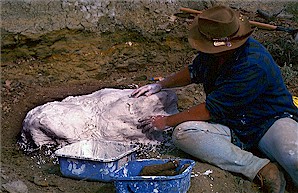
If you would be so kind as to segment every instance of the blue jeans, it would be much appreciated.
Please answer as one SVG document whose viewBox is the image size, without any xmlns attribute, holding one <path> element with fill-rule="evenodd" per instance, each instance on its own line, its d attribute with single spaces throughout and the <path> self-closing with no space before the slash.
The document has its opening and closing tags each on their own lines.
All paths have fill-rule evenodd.
<svg viewBox="0 0 298 193">
<path fill-rule="evenodd" d="M 225 170 L 237 173 L 241 173 L 249 179 L 253 180 L 258 172 L 262 168 L 271 161 L 277 161 L 289 174 L 292 178 L 295 184 L 298 185 L 298 126 L 297 122 L 289 118 L 281 118 L 273 124 L 259 142 L 259 149 L 269 158 L 267 159 L 260 158 L 247 151 L 246 151 L 231 143 L 231 138 L 230 129 L 223 125 L 198 121 L 190 121 L 179 124 L 175 129 L 173 133 L 173 141 L 176 146 L 187 153 L 199 159 L 217 166 Z"/>
</svg>

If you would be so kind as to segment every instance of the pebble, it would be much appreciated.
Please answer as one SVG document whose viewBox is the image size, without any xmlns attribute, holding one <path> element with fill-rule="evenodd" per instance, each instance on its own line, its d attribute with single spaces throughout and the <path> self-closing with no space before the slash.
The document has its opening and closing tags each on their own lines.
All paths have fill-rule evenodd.
<svg viewBox="0 0 298 193">
<path fill-rule="evenodd" d="M 13 181 L 8 183 L 3 184 L 2 186 L 7 192 L 12 193 L 28 193 L 28 188 L 23 181 L 19 180 L 15 180 L 17 181 Z"/>
<path fill-rule="evenodd" d="M 142 76 L 138 76 L 134 78 L 134 81 L 142 81 L 147 80 L 147 76 L 145 75 L 140 75 Z"/>
<path fill-rule="evenodd" d="M 49 183 L 46 178 L 45 178 L 38 176 L 34 176 L 33 179 L 34 184 L 35 184 L 42 187 L 48 187 L 49 185 Z"/>
</svg>

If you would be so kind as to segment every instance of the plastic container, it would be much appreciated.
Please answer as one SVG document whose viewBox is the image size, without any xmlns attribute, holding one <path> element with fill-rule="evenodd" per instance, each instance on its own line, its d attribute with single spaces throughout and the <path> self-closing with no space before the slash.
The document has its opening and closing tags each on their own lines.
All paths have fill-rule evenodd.
<svg viewBox="0 0 298 193">
<path fill-rule="evenodd" d="M 179 165 L 177 168 L 178 171 L 184 164 L 190 164 L 182 173 L 174 176 L 138 176 L 143 167 L 146 166 L 156 164 L 162 164 L 171 160 L 169 159 L 146 159 L 142 160 L 137 160 L 131 161 L 126 164 L 118 170 L 113 174 L 114 183 L 117 193 L 132 193 L 130 192 L 139 193 L 186 193 L 190 186 L 191 171 L 195 163 L 193 160 L 185 159 L 179 159 Z"/>
<path fill-rule="evenodd" d="M 138 147 L 134 145 L 129 145 L 117 142 L 111 141 L 88 140 L 84 140 L 79 142 L 68 145 L 56 151 L 55 153 L 58 158 L 61 172 L 64 176 L 72 178 L 79 179 L 94 181 L 103 181 L 108 182 L 112 180 L 110 175 L 118 169 L 129 161 L 134 160 L 136 156 L 136 151 Z"/>
</svg>

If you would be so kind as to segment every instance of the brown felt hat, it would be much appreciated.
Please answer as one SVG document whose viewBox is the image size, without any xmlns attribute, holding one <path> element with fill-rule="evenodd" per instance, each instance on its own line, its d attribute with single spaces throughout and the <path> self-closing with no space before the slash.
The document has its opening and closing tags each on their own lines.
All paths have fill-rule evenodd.
<svg viewBox="0 0 298 193">
<path fill-rule="evenodd" d="M 238 12 L 233 10 L 227 6 L 219 5 L 208 9 L 204 11 L 195 18 L 191 26 L 188 39 L 191 46 L 196 49 L 202 52 L 207 53 L 219 53 L 225 51 L 231 50 L 239 47 L 244 44 L 253 31 L 249 22 L 247 18 Z"/>
</svg>

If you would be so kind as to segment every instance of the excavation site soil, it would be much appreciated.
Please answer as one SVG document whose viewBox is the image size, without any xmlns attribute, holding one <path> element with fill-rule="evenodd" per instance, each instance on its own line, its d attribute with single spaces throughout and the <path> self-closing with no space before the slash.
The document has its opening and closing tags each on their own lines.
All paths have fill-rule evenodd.
<svg viewBox="0 0 298 193">
<path fill-rule="evenodd" d="M 88 94 L 103 88 L 133 88 L 154 82 L 151 77 L 163 77 L 177 71 L 191 62 L 196 53 L 189 45 L 187 39 L 187 29 L 184 34 L 179 36 L 172 35 L 170 30 L 154 37 L 146 37 L 136 31 L 122 30 L 102 34 L 81 30 L 62 29 L 30 38 L 19 34 L 13 34 L 3 31 L 2 38 L 6 42 L 2 47 L 1 66 L 2 70 L 1 85 L 2 108 L 1 127 L 1 178 L 2 184 L 17 180 L 23 181 L 28 188 L 29 192 L 36 193 L 42 192 L 91 193 L 111 193 L 116 192 L 113 183 L 96 182 L 66 178 L 60 172 L 57 160 L 50 150 L 43 148 L 27 155 L 17 146 L 17 142 L 24 118 L 29 110 L 50 101 L 59 101 L 68 96 L 74 96 Z M 243 193 L 262 192 L 259 186 L 242 176 L 225 171 L 196 159 L 191 158 L 197 160 L 193 171 L 189 193 L 208 192 L 235 192 Z M 297 44 L 289 33 L 257 30 L 253 36 L 267 47 L 272 53 L 282 70 L 286 84 L 293 95 L 298 95 L 297 56 Z M 182 110 L 205 100 L 205 96 L 201 85 L 190 85 L 190 86 L 176 90 L 179 100 L 177 109 Z M 158 156 L 164 158 L 173 157 L 192 158 L 177 149 L 173 149 L 161 155 L 157 152 L 150 154 L 154 159 Z M 288 178 L 287 192 L 297 192 Z M 293 22 L 294 28 L 297 23 Z"/>
</svg>

